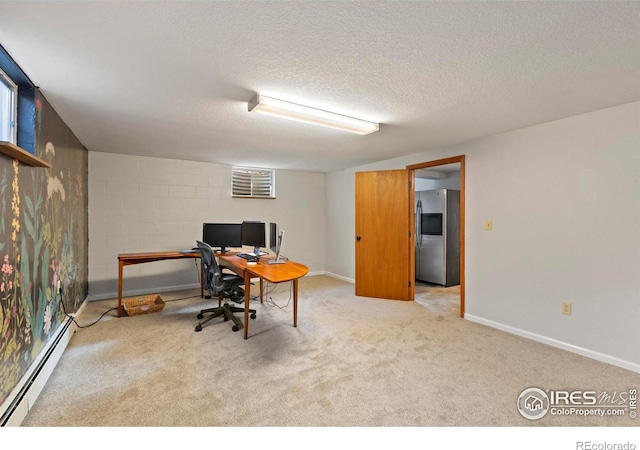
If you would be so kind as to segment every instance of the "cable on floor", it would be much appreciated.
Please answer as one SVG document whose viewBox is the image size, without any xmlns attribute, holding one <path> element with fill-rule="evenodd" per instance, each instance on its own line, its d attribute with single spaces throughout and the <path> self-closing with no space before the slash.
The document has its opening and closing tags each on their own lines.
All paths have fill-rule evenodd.
<svg viewBox="0 0 640 450">
<path fill-rule="evenodd" d="M 278 305 L 272 298 L 271 296 L 267 297 L 265 301 L 265 305 L 272 307 L 276 307 L 282 310 L 288 307 L 291 301 L 293 292 L 293 281 L 291 281 L 289 288 L 289 297 L 286 304 L 283 306 Z M 279 284 L 275 284 L 267 283 L 267 291 L 265 294 L 265 298 L 269 294 L 273 292 L 278 285 Z"/>
<path fill-rule="evenodd" d="M 76 326 L 81 329 L 88 328 L 96 324 L 108 313 L 112 311 L 117 310 L 117 307 L 113 307 L 107 310 L 94 322 L 84 326 L 79 324 L 75 319 L 75 317 L 68 313 L 63 299 L 62 289 L 61 287 L 59 291 L 60 301 L 61 306 L 62 304 L 63 311 L 66 316 L 71 319 Z M 165 300 L 165 304 L 166 303 L 193 298 L 198 298 L 201 296 L 198 294 L 169 300 Z"/>
<path fill-rule="evenodd" d="M 87 328 L 92 326 L 99 322 L 109 311 L 117 310 L 117 307 L 110 308 L 106 311 L 94 322 L 90 324 L 86 325 L 81 325 L 76 321 L 74 316 L 70 315 L 67 311 L 65 306 L 62 291 L 61 287 L 58 292 L 60 297 L 60 303 L 62 306 L 64 314 L 79 328 L 84 329 L 82 328 Z"/>
<path fill-rule="evenodd" d="M 167 303 L 182 300 L 193 298 L 200 298 L 200 294 L 195 294 L 197 295 L 193 295 L 185 297 L 184 297 L 168 300 L 164 300 L 165 303 Z"/>
</svg>

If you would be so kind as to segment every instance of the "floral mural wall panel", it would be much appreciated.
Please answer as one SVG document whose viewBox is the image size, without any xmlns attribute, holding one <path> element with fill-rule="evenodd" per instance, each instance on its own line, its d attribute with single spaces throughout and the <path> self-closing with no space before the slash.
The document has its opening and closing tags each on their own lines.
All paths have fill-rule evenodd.
<svg viewBox="0 0 640 450">
<path fill-rule="evenodd" d="M 26 166 L 11 158 L 0 156 L 0 203 L 2 207 L 0 222 L 0 403 L 4 402 L 64 320 L 65 312 L 74 313 L 86 298 L 88 290 L 87 252 L 88 242 L 87 183 L 88 158 L 86 150 L 40 93 L 36 100 L 36 155 L 49 162 L 52 167 L 44 169 Z"/>
</svg>

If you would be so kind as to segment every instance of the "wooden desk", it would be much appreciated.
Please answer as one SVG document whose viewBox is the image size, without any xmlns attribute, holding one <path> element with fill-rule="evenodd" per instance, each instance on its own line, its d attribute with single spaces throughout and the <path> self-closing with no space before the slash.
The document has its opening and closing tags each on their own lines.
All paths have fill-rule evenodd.
<svg viewBox="0 0 640 450">
<path fill-rule="evenodd" d="M 260 297 L 262 303 L 263 289 L 263 280 L 273 283 L 277 283 L 293 281 L 293 326 L 297 328 L 298 279 L 308 273 L 308 267 L 302 264 L 291 261 L 288 261 L 283 264 L 268 264 L 269 257 L 261 257 L 256 265 L 249 266 L 246 260 L 237 256 L 232 253 L 216 253 L 215 255 L 224 266 L 229 268 L 244 278 L 245 284 L 244 323 L 244 339 L 248 338 L 251 278 L 260 277 Z"/>
<path fill-rule="evenodd" d="M 122 293 L 123 271 L 124 266 L 165 260 L 191 258 L 200 258 L 200 252 L 188 253 L 182 253 L 178 251 L 166 251 L 162 252 L 130 253 L 118 254 L 119 267 L 118 272 L 118 317 L 121 317 L 122 307 Z M 201 273 L 201 297 L 204 297 L 203 279 Z"/>
</svg>

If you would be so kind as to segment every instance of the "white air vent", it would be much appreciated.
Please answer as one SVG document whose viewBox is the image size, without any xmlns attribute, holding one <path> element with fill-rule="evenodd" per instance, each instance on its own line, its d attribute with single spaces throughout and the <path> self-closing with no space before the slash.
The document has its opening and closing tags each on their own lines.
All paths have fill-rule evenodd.
<svg viewBox="0 0 640 450">
<path fill-rule="evenodd" d="M 232 167 L 232 197 L 260 198 L 275 198 L 275 171 L 270 169 L 262 169 L 242 167 Z"/>
</svg>

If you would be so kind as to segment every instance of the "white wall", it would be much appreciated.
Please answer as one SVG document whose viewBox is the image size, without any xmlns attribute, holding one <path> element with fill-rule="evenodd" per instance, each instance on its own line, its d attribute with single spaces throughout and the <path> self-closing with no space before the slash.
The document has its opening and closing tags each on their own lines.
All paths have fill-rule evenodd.
<svg viewBox="0 0 640 450">
<path fill-rule="evenodd" d="M 202 222 L 240 222 L 244 220 L 258 220 L 277 223 L 285 232 L 282 251 L 283 255 L 307 265 L 311 272 L 324 270 L 325 175 L 318 173 L 276 170 L 276 199 L 246 199 L 230 198 L 231 167 L 227 165 L 95 152 L 89 152 L 89 299 L 112 298 L 117 296 L 117 254 L 152 251 L 177 250 L 194 247 L 196 239 L 202 238 Z M 123 289 L 127 295 L 163 291 L 198 285 L 198 274 L 193 260 L 179 261 L 163 261 L 125 267 Z"/>
<path fill-rule="evenodd" d="M 359 171 L 397 169 L 411 164 L 464 154 L 466 158 L 466 317 L 475 320 L 634 370 L 640 370 L 640 228 L 640 102 L 628 104 L 502 134 L 447 148 L 331 173 L 327 177 L 327 215 L 326 270 L 348 279 L 354 279 L 354 172 Z M 573 303 L 573 314 L 569 316 L 559 314 L 562 301 Z M 493 232 L 483 231 L 486 219 L 493 220 Z"/>
<path fill-rule="evenodd" d="M 461 185 L 460 182 L 460 171 L 456 172 L 449 172 L 447 178 L 441 179 L 424 179 L 416 178 L 414 184 L 415 191 L 433 190 L 440 189 L 445 189 L 460 190 Z"/>
</svg>

